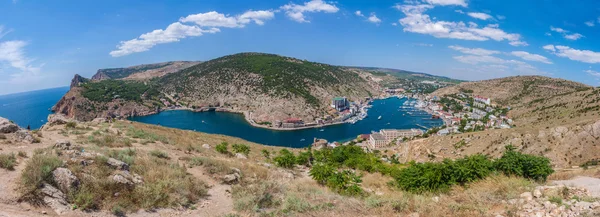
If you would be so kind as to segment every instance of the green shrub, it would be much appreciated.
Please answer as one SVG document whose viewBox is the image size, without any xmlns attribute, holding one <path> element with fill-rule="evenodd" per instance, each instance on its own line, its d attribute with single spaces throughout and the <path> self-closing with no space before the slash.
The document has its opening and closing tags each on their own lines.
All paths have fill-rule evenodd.
<svg viewBox="0 0 600 217">
<path fill-rule="evenodd" d="M 267 159 L 270 159 L 270 152 L 268 150 L 264 149 L 262 150 L 261 151 L 262 155 Z"/>
<path fill-rule="evenodd" d="M 311 162 L 310 161 L 312 157 L 312 154 L 310 150 L 305 152 L 300 152 L 296 158 L 296 164 L 301 165 L 309 166 Z"/>
<path fill-rule="evenodd" d="M 20 177 L 19 190 L 22 196 L 22 198 L 31 201 L 41 201 L 40 195 L 38 191 L 38 187 L 44 182 L 52 183 L 52 172 L 63 164 L 62 160 L 57 157 L 53 155 L 47 154 L 34 154 L 31 158 L 27 163 Z"/>
<path fill-rule="evenodd" d="M 70 122 L 66 123 L 66 128 L 76 128 L 77 124 L 76 122 Z"/>
<path fill-rule="evenodd" d="M 166 159 L 170 159 L 170 156 L 169 158 L 168 153 L 158 150 L 154 150 L 149 153 L 152 156 L 159 158 Z"/>
<path fill-rule="evenodd" d="M 250 147 L 246 145 L 240 144 L 233 144 L 232 147 L 234 153 L 240 153 L 246 156 L 250 153 Z"/>
<path fill-rule="evenodd" d="M 553 173 L 554 171 L 551 166 L 550 160 L 548 158 L 541 156 L 536 156 L 524 154 L 517 152 L 513 146 L 509 145 L 506 149 L 502 157 L 495 162 L 495 166 L 497 170 L 502 172 L 507 175 L 514 175 L 523 177 L 531 179 L 538 181 L 545 181 L 549 175 Z"/>
<path fill-rule="evenodd" d="M 276 165 L 280 167 L 289 168 L 293 168 L 296 162 L 296 158 L 293 153 L 286 149 L 281 149 L 279 155 L 277 156 L 273 159 Z"/>
<path fill-rule="evenodd" d="M 222 154 L 227 154 L 229 153 L 228 148 L 228 144 L 227 142 L 223 142 L 220 144 L 216 145 L 215 150 L 216 148 L 216 151 Z"/>
<path fill-rule="evenodd" d="M 14 166 L 17 164 L 15 155 L 11 153 L 12 154 L 0 154 L 0 168 L 3 168 L 9 170 L 14 170 Z"/>
<path fill-rule="evenodd" d="M 353 172 L 349 170 L 344 170 L 339 172 L 335 172 L 328 177 L 326 185 L 333 190 L 340 194 L 352 196 L 358 196 L 363 194 L 362 188 L 359 185 L 362 181 L 361 177 L 357 175 Z"/>
<path fill-rule="evenodd" d="M 332 166 L 325 164 L 319 163 L 321 164 L 317 164 L 312 167 L 309 173 L 311 177 L 321 185 L 325 185 L 328 179 L 335 171 L 335 170 Z"/>
</svg>

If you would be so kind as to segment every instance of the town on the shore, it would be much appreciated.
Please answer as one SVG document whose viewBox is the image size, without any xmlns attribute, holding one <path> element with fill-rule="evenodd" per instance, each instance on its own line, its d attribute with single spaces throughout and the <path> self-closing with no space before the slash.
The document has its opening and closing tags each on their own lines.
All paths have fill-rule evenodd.
<svg viewBox="0 0 600 217">
<path fill-rule="evenodd" d="M 504 107 L 495 103 L 489 98 L 484 96 L 474 95 L 472 90 L 462 90 L 457 94 L 453 94 L 440 97 L 430 94 L 412 93 L 401 88 L 395 89 L 385 89 L 381 98 L 398 97 L 411 99 L 411 103 L 404 104 L 428 113 L 432 119 L 439 119 L 443 121 L 442 125 L 428 129 L 427 131 L 420 129 L 383 129 L 378 132 L 372 132 L 369 134 L 358 135 L 356 139 L 349 141 L 343 144 L 355 144 L 363 147 L 368 150 L 377 150 L 398 145 L 404 142 L 414 139 L 426 138 L 432 136 L 440 136 L 487 130 L 510 128 L 515 125 L 513 121 L 507 114 L 511 107 Z M 371 99 L 357 103 L 349 102 L 347 98 L 343 97 L 337 97 L 332 100 L 331 107 L 338 111 L 338 117 L 331 120 L 346 121 L 353 123 L 366 117 Z M 335 142 L 330 143 L 322 139 L 314 138 L 313 148 L 335 147 L 342 144 Z"/>
</svg>

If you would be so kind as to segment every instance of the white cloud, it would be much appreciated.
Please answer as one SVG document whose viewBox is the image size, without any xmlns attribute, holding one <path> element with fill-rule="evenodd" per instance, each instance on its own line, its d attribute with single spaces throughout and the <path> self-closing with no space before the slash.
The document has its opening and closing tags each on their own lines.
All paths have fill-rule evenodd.
<svg viewBox="0 0 600 217">
<path fill-rule="evenodd" d="M 305 5 L 299 5 L 292 3 L 290 3 L 281 7 L 282 10 L 286 11 L 286 15 L 291 19 L 297 22 L 303 23 L 307 23 L 311 21 L 306 20 L 304 12 L 305 13 L 309 12 L 312 13 L 316 12 L 335 13 L 340 10 L 335 5 L 327 3 L 321 0 L 311 0 L 313 1 L 303 3 Z"/>
<path fill-rule="evenodd" d="M 364 17 L 364 16 L 360 10 L 358 11 L 357 12 L 356 10 L 355 15 L 362 17 Z"/>
<path fill-rule="evenodd" d="M 502 15 L 497 15 L 496 18 L 500 20 L 502 20 L 506 19 L 506 17 Z"/>
<path fill-rule="evenodd" d="M 570 40 L 577 40 L 583 37 L 584 37 L 584 36 L 578 33 L 573 33 L 575 34 L 570 34 L 564 35 L 564 38 Z"/>
<path fill-rule="evenodd" d="M 585 72 L 592 76 L 600 78 L 600 72 L 595 71 L 591 70 L 586 70 L 583 72 Z"/>
<path fill-rule="evenodd" d="M 465 40 L 486 41 L 491 39 L 497 41 L 505 41 L 514 42 L 510 45 L 517 46 L 527 45 L 521 40 L 521 36 L 518 34 L 507 33 L 499 28 L 498 24 L 490 25 L 480 28 L 474 23 L 465 24 L 464 22 L 456 22 L 432 20 L 429 15 L 423 13 L 435 6 L 429 5 L 404 5 L 396 4 L 395 8 L 403 12 L 407 16 L 399 20 L 399 22 L 404 28 L 402 29 L 406 32 L 410 32 L 431 35 L 437 38 L 448 38 Z"/>
<path fill-rule="evenodd" d="M 586 25 L 590 27 L 591 27 L 595 26 L 595 22 L 592 20 L 590 21 L 588 21 L 584 23 Z"/>
<path fill-rule="evenodd" d="M 449 48 L 460 52 L 462 53 L 474 55 L 483 56 L 487 56 L 500 53 L 499 51 L 483 49 L 481 48 L 467 48 L 459 46 L 449 46 Z"/>
<path fill-rule="evenodd" d="M 264 25 L 266 21 L 274 18 L 274 12 L 270 11 L 253 11 L 251 10 L 236 16 L 231 16 L 212 11 L 211 12 L 195 14 L 180 18 L 180 22 L 171 23 L 166 29 L 158 29 L 148 33 L 143 34 L 137 38 L 127 41 L 121 41 L 116 50 L 109 52 L 112 57 L 119 57 L 140 52 L 144 52 L 159 44 L 172 43 L 188 37 L 194 37 L 201 36 L 206 33 L 217 33 L 221 31 L 219 28 L 242 28 L 253 22 L 259 25 Z M 195 25 L 187 25 L 183 23 L 192 23 Z"/>
<path fill-rule="evenodd" d="M 5 26 L 0 25 L 0 39 L 12 31 L 13 30 L 8 30 L 3 27 Z"/>
<path fill-rule="evenodd" d="M 490 19 L 493 17 L 490 15 L 485 13 L 475 12 L 469 12 L 471 13 L 467 13 L 467 15 L 477 19 L 486 20 Z"/>
<path fill-rule="evenodd" d="M 583 37 L 585 37 L 584 36 L 578 33 L 569 34 L 570 31 L 560 28 L 556 28 L 552 26 L 551 25 L 550 30 L 559 33 L 561 33 L 565 39 L 572 40 L 577 40 Z"/>
<path fill-rule="evenodd" d="M 393 23 L 390 25 L 394 26 L 397 26 L 397 23 Z"/>
<path fill-rule="evenodd" d="M 548 64 L 552 64 L 551 60 L 550 62 L 546 57 L 536 54 L 532 54 L 524 51 L 514 51 L 510 53 L 514 56 L 515 56 L 519 57 L 525 60 L 531 61 L 535 61 L 544 63 Z"/>
<path fill-rule="evenodd" d="M 431 47 L 435 46 L 433 44 L 421 43 L 415 43 L 412 45 L 416 46 L 427 47 Z"/>
<path fill-rule="evenodd" d="M 0 77 L 0 84 L 5 85 L 12 85 L 11 88 L 19 91 L 25 87 L 31 87 L 30 85 L 40 80 L 41 77 L 39 72 L 42 66 L 34 66 L 31 64 L 33 60 L 27 57 L 25 53 L 25 48 L 28 44 L 27 42 L 18 40 L 13 40 L 7 41 L 0 42 L 0 69 L 4 68 L 9 69 L 14 69 L 17 71 L 8 71 L 9 75 Z M 0 34 L 4 35 L 9 33 L 0 28 Z M 14 85 L 20 85 L 20 87 L 14 87 Z"/>
<path fill-rule="evenodd" d="M 454 56 L 453 58 L 461 62 L 471 64 L 487 63 L 502 64 L 507 63 L 508 61 L 497 57 L 491 56 L 471 55 L 468 55 L 464 56 Z"/>
<path fill-rule="evenodd" d="M 248 11 L 238 16 L 234 17 L 219 13 L 215 11 L 211 11 L 211 12 L 195 14 L 182 18 L 180 18 L 180 22 L 185 23 L 193 23 L 200 27 L 216 27 L 237 28 L 241 28 L 253 21 L 259 25 L 264 25 L 264 21 L 274 18 L 274 12 L 270 11 Z"/>
<path fill-rule="evenodd" d="M 551 32 L 552 31 L 560 33 L 564 33 L 569 32 L 561 28 L 556 28 L 552 26 L 550 28 Z"/>
<path fill-rule="evenodd" d="M 510 42 L 509 43 L 509 44 L 516 47 L 521 46 L 526 46 L 530 45 L 526 42 L 522 41 L 512 41 Z"/>
<path fill-rule="evenodd" d="M 12 67 L 23 71 L 27 71 L 33 68 L 29 65 L 30 61 L 29 59 L 25 57 L 24 51 L 24 47 L 27 46 L 27 43 L 23 41 L 6 41 L 0 43 L 0 63 L 8 63 Z"/>
<path fill-rule="evenodd" d="M 461 10 L 456 10 L 454 11 L 461 14 L 465 14 L 465 12 Z"/>
<path fill-rule="evenodd" d="M 555 45 L 557 46 L 551 45 L 547 45 L 543 47 L 544 49 L 549 51 L 556 55 L 561 57 L 565 57 L 572 60 L 588 63 L 600 63 L 600 52 L 596 52 L 588 50 L 579 50 L 571 48 L 567 46 Z"/>
<path fill-rule="evenodd" d="M 161 29 L 155 30 L 151 32 L 143 34 L 137 38 L 127 41 L 123 41 L 117 46 L 117 50 L 111 51 L 110 55 L 114 57 L 118 57 L 128 55 L 134 53 L 143 52 L 148 50 L 158 44 L 162 44 L 167 43 L 176 42 L 183 38 L 203 35 L 203 33 L 216 33 L 221 30 L 217 28 L 213 28 L 206 30 L 202 29 L 196 26 L 185 25 L 179 22 L 175 22 L 163 30 Z"/>
<path fill-rule="evenodd" d="M 372 23 L 377 24 L 381 23 L 381 20 L 377 17 L 375 13 L 373 13 L 368 17 L 367 21 L 371 22 Z"/>
<path fill-rule="evenodd" d="M 423 1 L 432 5 L 448 6 L 453 5 L 465 7 L 469 6 L 468 5 L 466 2 L 466 0 L 423 0 Z"/>
</svg>

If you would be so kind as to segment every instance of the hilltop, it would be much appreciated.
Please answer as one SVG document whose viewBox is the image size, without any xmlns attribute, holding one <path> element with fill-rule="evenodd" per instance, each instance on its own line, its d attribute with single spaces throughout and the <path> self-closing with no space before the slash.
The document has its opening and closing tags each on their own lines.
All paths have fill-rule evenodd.
<svg viewBox="0 0 600 217">
<path fill-rule="evenodd" d="M 202 63 L 198 61 L 175 61 L 171 62 L 151 64 L 147 64 L 135 66 L 124 68 L 116 68 L 102 69 L 98 70 L 96 74 L 92 76 L 91 80 L 95 80 L 97 81 L 111 79 L 136 80 L 140 80 L 149 79 L 157 77 L 161 77 L 168 74 L 187 68 L 200 63 Z"/>
<path fill-rule="evenodd" d="M 550 158 L 555 166 L 560 167 L 576 166 L 598 159 L 600 131 L 600 90 L 580 83 L 559 79 L 537 76 L 519 76 L 482 81 L 462 83 L 458 85 L 437 90 L 432 95 L 439 96 L 462 93 L 467 93 L 490 98 L 493 104 L 511 107 L 507 115 L 515 121 L 516 126 L 510 129 L 502 129 L 445 136 L 440 136 L 412 141 L 407 144 L 408 150 L 397 150 L 403 153 L 406 160 L 416 160 L 425 161 L 431 159 L 427 156 L 435 156 L 435 159 L 452 158 L 477 153 L 487 154 L 491 156 L 498 156 L 505 145 L 512 144 L 525 153 L 541 155 Z"/>
<path fill-rule="evenodd" d="M 250 118 L 258 123 L 264 122 L 268 123 L 289 118 L 300 118 L 306 121 L 311 121 L 326 114 L 332 98 L 343 95 L 353 101 L 359 101 L 378 93 L 378 83 L 374 82 L 368 72 L 349 70 L 345 68 L 270 54 L 254 53 L 240 53 L 204 62 L 187 67 L 191 62 L 185 64 L 167 63 L 146 65 L 120 69 L 100 70 L 90 81 L 76 77 L 72 83 L 78 83 L 53 107 L 55 111 L 80 120 L 90 120 L 100 117 L 123 117 L 152 114 L 171 106 L 179 106 L 191 109 L 218 108 L 225 111 L 252 113 Z M 135 79 L 159 71 L 164 72 L 176 69 L 178 65 L 181 70 L 139 81 Z"/>
</svg>

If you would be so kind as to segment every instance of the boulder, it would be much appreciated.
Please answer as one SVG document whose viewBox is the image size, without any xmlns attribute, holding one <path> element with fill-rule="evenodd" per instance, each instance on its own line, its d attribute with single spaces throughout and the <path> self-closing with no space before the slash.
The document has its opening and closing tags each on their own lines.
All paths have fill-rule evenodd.
<svg viewBox="0 0 600 217">
<path fill-rule="evenodd" d="M 529 201 L 533 199 L 533 196 L 531 192 L 525 192 L 521 194 L 520 197 L 521 198 L 527 201 Z"/>
<path fill-rule="evenodd" d="M 119 170 L 123 170 L 127 171 L 129 170 L 129 166 L 128 164 L 124 162 L 113 158 L 109 158 L 107 162 L 107 164 L 114 168 Z"/>
<path fill-rule="evenodd" d="M 77 189 L 80 183 L 78 179 L 69 169 L 63 168 L 57 168 L 52 172 L 53 178 L 58 187 L 63 193 L 67 194 Z"/>
<path fill-rule="evenodd" d="M 127 185 L 132 185 L 141 184 L 144 182 L 143 181 L 142 177 L 137 174 L 131 174 L 130 172 L 126 171 L 119 171 L 110 177 L 111 180 L 116 183 Z"/>
<path fill-rule="evenodd" d="M 235 156 L 240 159 L 246 159 L 248 158 L 244 155 L 240 153 L 236 153 Z"/>
<path fill-rule="evenodd" d="M 202 147 L 206 149 L 210 149 L 212 147 L 208 144 L 203 144 Z"/>
<path fill-rule="evenodd" d="M 66 140 L 60 140 L 55 143 L 54 148 L 64 150 L 68 150 L 71 148 L 71 144 L 70 141 Z"/>
<path fill-rule="evenodd" d="M 234 184 L 239 182 L 240 178 L 241 178 L 239 174 L 235 173 L 233 174 L 231 174 L 223 176 L 222 179 L 223 183 L 228 184 Z"/>
<path fill-rule="evenodd" d="M 68 123 L 70 120 L 62 114 L 52 114 L 47 117 L 48 122 L 47 123 L 51 125 L 60 125 Z"/>
<path fill-rule="evenodd" d="M 533 192 L 533 196 L 536 198 L 540 198 L 542 195 L 541 191 L 539 189 L 535 189 Z"/>
<path fill-rule="evenodd" d="M 7 119 L 5 118 L 0 117 L 0 133 L 12 133 L 16 132 L 20 129 L 19 126 L 13 123 Z"/>
<path fill-rule="evenodd" d="M 35 139 L 28 130 L 20 129 L 22 130 L 18 130 L 15 134 L 15 139 L 18 141 L 24 141 L 29 143 L 33 143 L 35 140 Z"/>
<path fill-rule="evenodd" d="M 69 209 L 68 203 L 67 203 L 66 199 L 66 195 L 58 189 L 51 185 L 47 183 L 43 183 L 43 187 L 40 189 L 42 194 L 44 195 L 43 200 L 45 204 L 53 209 L 59 215 L 68 211 Z"/>
</svg>

